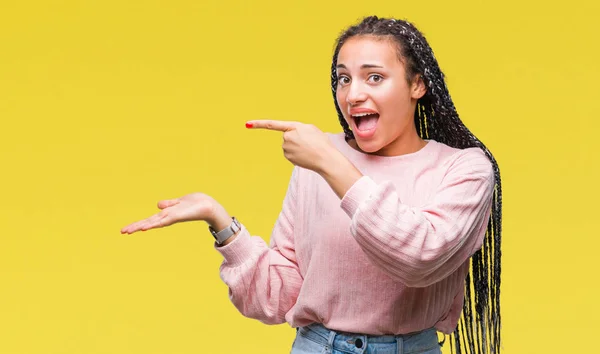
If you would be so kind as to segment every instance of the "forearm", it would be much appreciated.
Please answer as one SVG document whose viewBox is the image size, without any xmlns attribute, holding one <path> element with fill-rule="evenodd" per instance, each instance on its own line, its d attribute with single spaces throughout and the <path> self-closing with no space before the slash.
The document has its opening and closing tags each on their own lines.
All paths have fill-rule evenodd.
<svg viewBox="0 0 600 354">
<path fill-rule="evenodd" d="M 295 303 L 301 287 L 303 278 L 300 272 L 295 252 L 293 220 L 296 213 L 295 172 L 284 200 L 284 204 L 271 235 L 270 247 L 261 237 L 251 235 L 243 224 L 239 233 L 228 240 L 227 244 L 220 247 L 215 246 L 216 250 L 224 256 L 224 261 L 221 267 L 221 277 L 230 289 L 231 300 L 244 316 L 257 319 L 263 322 L 273 324 L 285 322 L 285 315 Z M 230 215 L 222 208 L 216 208 L 214 216 L 211 220 L 218 228 L 231 222 Z"/>
<path fill-rule="evenodd" d="M 330 154 L 324 165 L 318 172 L 326 181 L 341 200 L 347 192 L 363 175 L 347 158 L 336 150 L 335 153 Z"/>
<path fill-rule="evenodd" d="M 411 207 L 401 201 L 393 184 L 389 181 L 378 184 L 367 178 L 363 178 L 348 191 L 341 204 L 342 208 L 352 219 L 352 234 L 367 256 L 383 270 L 394 278 L 411 287 L 427 286 L 446 277 L 466 261 L 481 244 L 487 223 L 491 200 L 491 187 L 486 180 L 476 179 L 468 183 L 459 183 L 449 182 L 450 187 L 443 188 L 436 199 L 420 207 Z"/>
<path fill-rule="evenodd" d="M 285 322 L 285 316 L 295 303 L 301 288 L 303 279 L 296 264 L 282 254 L 282 250 L 275 248 L 269 248 L 260 237 L 250 235 L 244 228 L 233 243 L 216 249 L 225 257 L 220 269 L 220 277 L 229 288 L 230 299 L 237 309 L 246 317 L 256 319 L 268 324 L 279 324 Z"/>
</svg>

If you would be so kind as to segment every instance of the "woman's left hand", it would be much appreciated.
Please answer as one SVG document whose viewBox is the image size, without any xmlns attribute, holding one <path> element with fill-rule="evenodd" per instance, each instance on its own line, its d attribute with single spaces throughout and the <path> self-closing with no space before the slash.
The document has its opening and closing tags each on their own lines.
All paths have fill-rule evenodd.
<svg viewBox="0 0 600 354">
<path fill-rule="evenodd" d="M 339 157 L 340 153 L 333 145 L 327 136 L 322 131 L 312 124 L 306 124 L 298 122 L 271 120 L 254 120 L 247 122 L 246 127 L 253 129 L 262 129 L 273 130 L 283 132 L 283 146 L 284 156 L 295 165 L 321 173 L 328 163 L 335 157 Z"/>
</svg>

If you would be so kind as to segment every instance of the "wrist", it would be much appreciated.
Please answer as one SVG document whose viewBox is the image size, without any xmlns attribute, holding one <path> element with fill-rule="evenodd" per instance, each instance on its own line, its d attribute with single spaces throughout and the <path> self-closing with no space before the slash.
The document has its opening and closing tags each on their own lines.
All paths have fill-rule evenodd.
<svg viewBox="0 0 600 354">
<path fill-rule="evenodd" d="M 218 231 L 223 229 L 227 227 L 232 223 L 232 219 L 228 212 L 219 204 L 213 206 L 211 216 L 205 220 L 212 228 Z"/>
<path fill-rule="evenodd" d="M 206 220 L 209 225 L 215 232 L 219 232 L 231 226 L 232 224 L 232 218 L 226 210 L 219 204 L 214 206 L 211 218 Z M 229 237 L 221 243 L 217 242 L 218 246 L 221 247 L 226 245 L 233 241 L 239 233 L 239 229 L 237 232 Z"/>
<path fill-rule="evenodd" d="M 319 173 L 321 177 L 325 180 L 340 199 L 343 199 L 346 193 L 352 186 L 357 181 L 363 176 L 361 172 L 342 154 L 338 152 L 338 154 L 334 154 L 328 161 L 324 167 Z"/>
<path fill-rule="evenodd" d="M 333 173 L 337 167 L 346 157 L 340 153 L 337 149 L 333 148 L 331 150 L 324 154 L 320 162 L 317 167 L 314 171 L 318 174 L 324 177 Z"/>
<path fill-rule="evenodd" d="M 339 151 L 334 149 L 334 150 L 326 155 L 322 160 L 322 162 L 316 172 L 324 178 L 330 177 L 339 172 L 340 170 L 345 168 L 346 166 L 345 164 L 349 162 L 344 155 L 339 152 Z"/>
</svg>

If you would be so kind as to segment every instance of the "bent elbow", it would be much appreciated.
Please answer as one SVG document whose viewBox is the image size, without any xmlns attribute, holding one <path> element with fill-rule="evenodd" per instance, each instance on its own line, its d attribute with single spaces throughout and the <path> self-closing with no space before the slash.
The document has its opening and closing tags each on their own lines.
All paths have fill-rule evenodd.
<svg viewBox="0 0 600 354">
<path fill-rule="evenodd" d="M 440 266 L 440 261 L 439 257 L 429 259 L 419 259 L 416 264 L 412 264 L 411 271 L 406 273 L 401 280 L 407 287 L 417 288 L 421 288 L 430 286 L 441 280 L 435 275 Z"/>
</svg>

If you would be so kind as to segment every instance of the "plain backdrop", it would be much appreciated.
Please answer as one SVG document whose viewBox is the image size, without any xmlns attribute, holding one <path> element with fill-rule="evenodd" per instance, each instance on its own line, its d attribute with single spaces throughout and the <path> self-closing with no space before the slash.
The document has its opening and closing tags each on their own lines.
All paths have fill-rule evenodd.
<svg viewBox="0 0 600 354">
<path fill-rule="evenodd" d="M 245 120 L 267 118 L 313 123 L 326 132 L 340 132 L 330 89 L 330 65 L 334 42 L 341 30 L 366 15 L 392 16 L 413 21 L 428 39 L 445 74 L 452 97 L 465 124 L 493 151 L 501 167 L 504 196 L 502 291 L 503 345 L 507 354 L 596 352 L 599 310 L 598 259 L 598 119 L 598 2 L 579 0 L 550 4 L 546 1 L 337 1 L 80 1 L 2 1 L 0 9 L 0 354 L 91 354 L 288 353 L 296 332 L 287 325 L 270 326 L 242 317 L 228 300 L 228 290 L 219 277 L 220 257 L 204 222 L 188 223 L 128 236 L 119 234 L 123 226 L 156 213 L 156 202 L 198 191 L 213 195 L 254 234 L 268 240 L 279 211 L 293 166 L 282 156 L 280 132 L 246 131 Z"/>
</svg>

